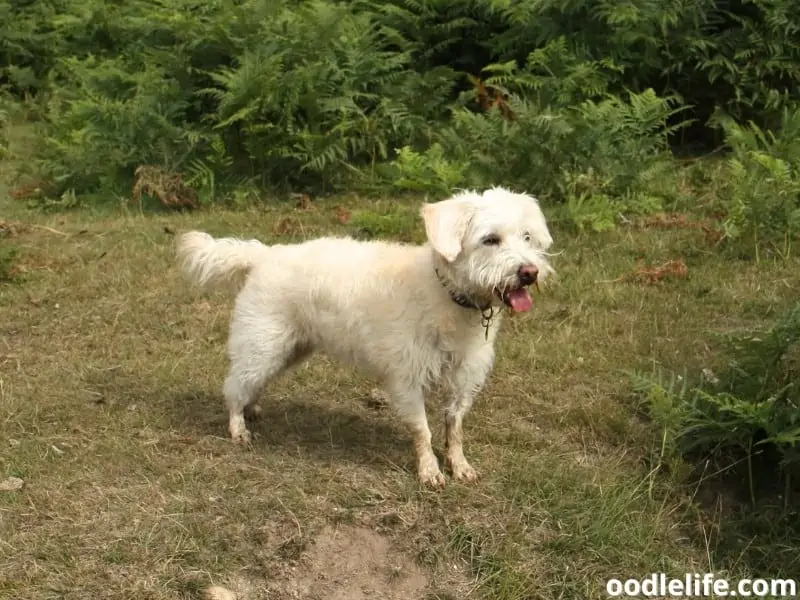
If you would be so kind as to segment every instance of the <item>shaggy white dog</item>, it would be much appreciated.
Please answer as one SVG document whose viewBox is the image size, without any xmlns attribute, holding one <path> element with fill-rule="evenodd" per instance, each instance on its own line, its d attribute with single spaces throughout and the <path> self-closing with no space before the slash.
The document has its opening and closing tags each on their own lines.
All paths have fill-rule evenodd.
<svg viewBox="0 0 800 600">
<path fill-rule="evenodd" d="M 494 343 L 504 306 L 515 312 L 529 311 L 533 303 L 527 287 L 551 274 L 547 250 L 553 242 L 543 214 L 535 198 L 496 187 L 483 193 L 465 192 L 440 202 L 423 205 L 421 212 L 429 244 L 418 246 L 327 237 L 298 244 L 267 246 L 255 240 L 217 239 L 198 231 L 183 234 L 178 241 L 178 253 L 185 275 L 200 286 L 238 279 L 241 289 L 236 300 L 228 342 L 230 368 L 223 390 L 229 412 L 229 433 L 235 441 L 250 441 L 244 411 L 258 410 L 257 401 L 268 380 L 317 350 L 354 366 L 379 381 L 399 415 L 413 430 L 419 479 L 436 487 L 446 483 L 433 452 L 425 408 L 425 395 L 435 383 L 447 383 L 452 395 L 446 410 L 446 461 L 455 479 L 473 481 L 478 475 L 463 455 L 461 423 L 491 369 L 494 358 Z"/>
</svg>

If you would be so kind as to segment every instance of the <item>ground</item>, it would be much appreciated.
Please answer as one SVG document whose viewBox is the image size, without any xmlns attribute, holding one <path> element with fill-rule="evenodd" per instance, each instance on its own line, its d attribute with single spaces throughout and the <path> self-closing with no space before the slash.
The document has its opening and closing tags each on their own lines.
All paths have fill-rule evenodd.
<svg viewBox="0 0 800 600">
<path fill-rule="evenodd" d="M 174 233 L 188 228 L 286 242 L 332 232 L 420 240 L 415 200 L 339 199 L 265 203 L 259 208 L 142 213 L 130 206 L 53 213 L 32 211 L 0 189 L 0 244 L 7 249 L 0 299 L 0 479 L 21 478 L 23 488 L 0 492 L 0 597 L 26 599 L 199 599 L 210 585 L 223 586 L 241 600 L 297 598 L 321 599 L 604 598 L 607 578 L 710 571 L 732 577 L 753 573 L 758 540 L 728 529 L 737 500 L 718 497 L 713 508 L 647 461 L 660 442 L 638 409 L 625 370 L 703 364 L 711 359 L 715 334 L 762 323 L 798 296 L 798 262 L 740 262 L 721 259 L 700 230 L 629 227 L 601 235 L 579 234 L 554 222 L 557 279 L 536 298 L 533 312 L 504 322 L 494 373 L 466 421 L 466 453 L 484 477 L 474 486 L 452 482 L 442 491 L 425 490 L 416 482 L 410 436 L 373 394 L 373 384 L 319 355 L 267 389 L 250 448 L 229 442 L 220 390 L 226 370 L 225 342 L 232 298 L 224 294 L 198 295 L 178 276 L 173 257 Z M 673 259 L 686 265 L 656 283 L 619 280 L 643 264 L 658 265 Z M 437 451 L 442 451 L 441 401 L 432 397 L 430 411 Z M 724 546 L 734 536 L 746 550 L 731 552 Z"/>
</svg>

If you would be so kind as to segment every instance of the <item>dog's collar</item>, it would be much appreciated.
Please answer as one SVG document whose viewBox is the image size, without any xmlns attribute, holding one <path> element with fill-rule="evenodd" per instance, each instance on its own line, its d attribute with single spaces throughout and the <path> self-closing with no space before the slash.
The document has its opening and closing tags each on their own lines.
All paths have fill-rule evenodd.
<svg viewBox="0 0 800 600">
<path fill-rule="evenodd" d="M 481 306 L 471 298 L 465 294 L 460 292 L 454 291 L 448 283 L 442 276 L 437 268 L 434 268 L 436 275 L 443 287 L 445 288 L 453 302 L 464 308 L 481 311 L 481 324 L 485 330 L 485 336 L 488 341 L 488 333 L 492 320 L 495 315 L 495 310 L 491 303 Z"/>
</svg>

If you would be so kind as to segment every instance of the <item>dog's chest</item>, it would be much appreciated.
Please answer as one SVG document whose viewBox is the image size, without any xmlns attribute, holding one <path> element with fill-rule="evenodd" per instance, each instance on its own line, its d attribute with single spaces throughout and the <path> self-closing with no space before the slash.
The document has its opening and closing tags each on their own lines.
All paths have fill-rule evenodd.
<svg viewBox="0 0 800 600">
<path fill-rule="evenodd" d="M 486 329 L 486 322 L 482 320 L 480 313 L 465 311 L 461 313 L 443 315 L 434 321 L 429 338 L 433 349 L 441 356 L 441 360 L 445 363 L 459 362 L 480 348 L 493 343 L 499 322 L 490 321 Z"/>
</svg>

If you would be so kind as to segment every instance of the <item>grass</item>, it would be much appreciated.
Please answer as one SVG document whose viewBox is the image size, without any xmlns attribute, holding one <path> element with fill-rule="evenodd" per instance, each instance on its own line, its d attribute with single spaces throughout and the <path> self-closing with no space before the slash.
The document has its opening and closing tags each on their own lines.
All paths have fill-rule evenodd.
<svg viewBox="0 0 800 600">
<path fill-rule="evenodd" d="M 0 493 L 0 597 L 40 600 L 54 598 L 189 599 L 213 583 L 238 587 L 246 598 L 314 597 L 290 594 L 302 557 L 330 527 L 375 531 L 425 575 L 425 598 L 605 598 L 605 579 L 712 571 L 721 576 L 785 577 L 798 571 L 795 540 L 777 520 L 748 517 L 732 493 L 696 493 L 677 472 L 656 473 L 649 467 L 660 438 L 637 414 L 623 370 L 701 364 L 712 355 L 714 334 L 764 322 L 796 298 L 800 277 L 797 262 L 743 263 L 717 257 L 698 231 L 626 229 L 601 235 L 578 235 L 554 225 L 559 281 L 536 299 L 533 313 L 504 324 L 495 372 L 467 421 L 467 455 L 484 476 L 477 486 L 450 485 L 440 493 L 417 485 L 409 436 L 388 411 L 370 402 L 371 383 L 319 356 L 269 388 L 252 449 L 229 443 L 220 391 L 226 368 L 224 348 L 232 298 L 222 295 L 198 296 L 179 278 L 173 264 L 173 232 L 188 228 L 288 242 L 327 233 L 419 239 L 414 203 L 341 198 L 296 205 L 272 203 L 256 209 L 141 214 L 129 208 L 49 214 L 27 210 L 5 192 L 0 197 L 0 214 L 25 225 L 0 241 L 15 248 L 15 279 L 0 284 L 0 475 L 24 478 L 23 490 Z M 651 265 L 682 258 L 687 276 L 650 285 L 612 281 L 635 270 L 640 259 Z M 433 398 L 430 409 L 437 448 L 442 450 L 443 428 L 439 401 Z M 317 564 L 317 574 L 335 570 L 337 557 Z M 393 575 L 374 589 L 390 590 Z"/>
</svg>

